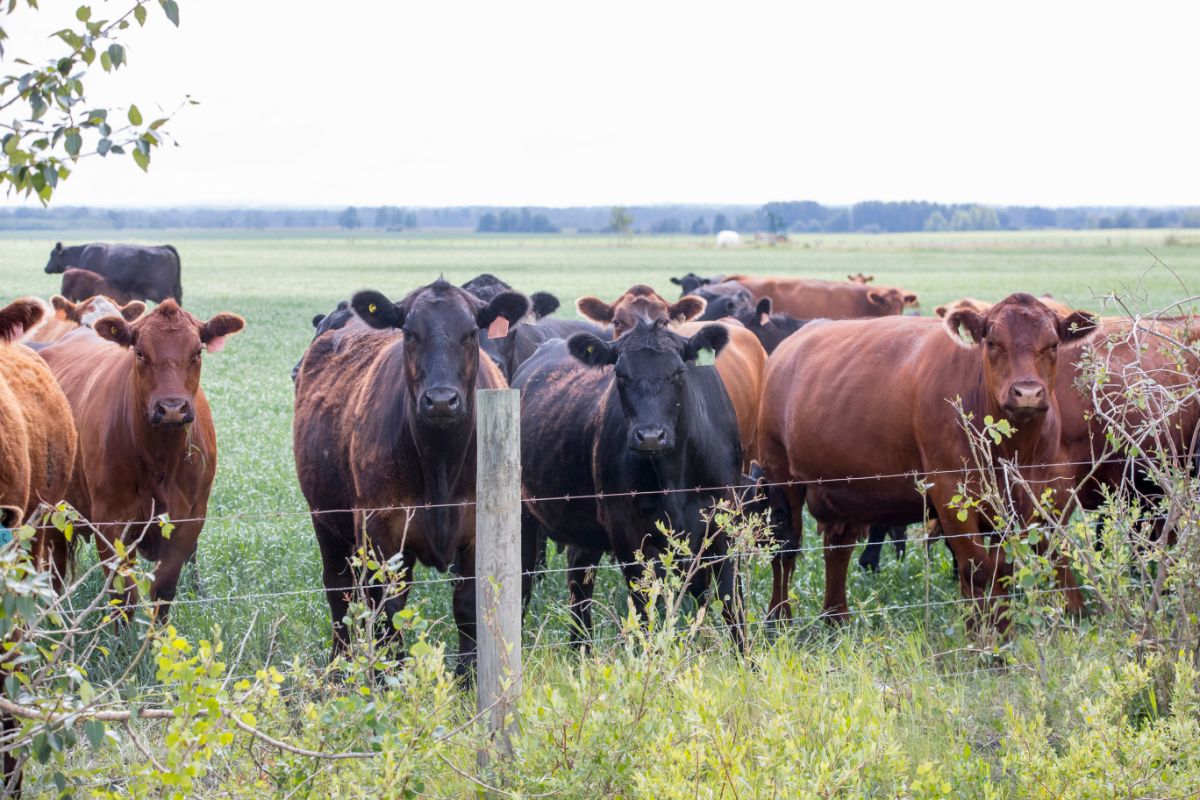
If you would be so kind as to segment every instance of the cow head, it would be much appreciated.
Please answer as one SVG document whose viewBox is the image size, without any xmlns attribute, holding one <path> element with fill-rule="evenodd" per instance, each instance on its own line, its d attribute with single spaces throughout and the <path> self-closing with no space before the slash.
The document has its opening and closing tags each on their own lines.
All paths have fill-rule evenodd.
<svg viewBox="0 0 1200 800">
<path fill-rule="evenodd" d="M 983 314 L 964 308 L 950 312 L 945 318 L 944 325 L 951 338 L 962 347 L 982 349 L 984 386 L 990 401 L 1007 416 L 1017 421 L 1034 419 L 1047 413 L 1054 384 L 1059 345 L 1083 340 L 1095 334 L 1097 323 L 1095 317 L 1085 312 L 1074 312 L 1068 317 L 1060 317 L 1031 295 L 1020 293 L 1009 296 Z"/>
<path fill-rule="evenodd" d="M 766 352 L 770 354 L 789 336 L 805 325 L 808 320 L 801 320 L 786 314 L 772 314 L 772 300 L 768 297 L 761 297 L 754 308 L 739 313 L 736 318 L 745 327 L 756 336 Z"/>
<path fill-rule="evenodd" d="M 75 303 L 57 294 L 51 298 L 51 304 L 56 312 L 56 316 L 83 326 L 94 327 L 95 322 L 107 316 L 121 316 L 126 322 L 134 322 L 146 312 L 146 304 L 141 301 L 132 301 L 122 306 L 118 306 L 109 297 L 98 295 Z"/>
<path fill-rule="evenodd" d="M 970 310 L 980 314 L 986 314 L 988 310 L 992 307 L 991 303 L 971 297 L 965 297 L 935 308 L 935 314 L 939 317 L 944 318 L 950 313 L 960 310 Z"/>
<path fill-rule="evenodd" d="M 577 333 L 568 340 L 569 351 L 576 359 L 592 367 L 613 365 L 615 387 L 628 426 L 627 447 L 635 453 L 651 456 L 663 455 L 673 451 L 677 443 L 677 430 L 684 397 L 684 381 L 688 362 L 694 361 L 702 350 L 710 349 L 718 353 L 729 340 L 728 331 L 721 325 L 706 325 L 688 339 L 651 322 L 641 322 L 631 331 L 611 343 L 589 333 Z"/>
<path fill-rule="evenodd" d="M 680 286 L 681 292 L 681 296 L 686 295 L 694 294 L 698 288 L 708 285 L 720 283 L 724 276 L 716 276 L 704 277 L 697 275 L 693 272 L 690 272 L 681 278 L 672 277 L 670 280 L 673 284 Z"/>
<path fill-rule="evenodd" d="M 576 305 L 577 310 L 585 317 L 603 325 L 612 325 L 615 337 L 619 337 L 642 323 L 646 323 L 664 327 L 671 323 L 681 323 L 698 316 L 704 312 L 706 303 L 703 299 L 688 295 L 672 304 L 647 285 L 635 285 L 610 304 L 591 296 L 578 298 Z"/>
<path fill-rule="evenodd" d="M 523 294 L 503 290 L 486 302 L 440 278 L 434 283 L 416 290 L 395 304 L 378 291 L 360 291 L 350 301 L 354 310 L 369 326 L 380 329 L 397 328 L 403 332 L 403 356 L 404 386 L 417 420 L 434 426 L 447 426 L 470 418 L 479 359 L 481 329 L 486 336 L 490 327 L 496 333 L 524 317 L 530 303 Z"/>
<path fill-rule="evenodd" d="M 891 287 L 879 287 L 867 290 L 867 299 L 876 315 L 881 316 L 901 315 L 906 307 L 915 307 L 919 305 L 918 296 L 914 293 Z"/>
<path fill-rule="evenodd" d="M 95 322 L 94 327 L 98 335 L 132 351 L 134 360 L 133 382 L 136 401 L 149 425 L 163 428 L 178 427 L 193 421 L 195 414 L 195 397 L 200 384 L 202 354 L 220 352 L 227 338 L 243 329 L 245 322 L 241 317 L 230 313 L 221 313 L 204 322 L 183 310 L 170 298 L 131 324 L 121 316 L 107 316 Z"/>
<path fill-rule="evenodd" d="M 753 303 L 753 295 L 745 286 L 735 281 L 702 286 L 692 294 L 706 301 L 705 311 L 696 319 L 700 321 L 721 319 L 727 317 L 736 317 L 750 310 Z"/>
<path fill-rule="evenodd" d="M 52 250 L 44 271 L 48 274 L 61 273 L 69 266 L 66 255 L 65 248 L 60 240 Z"/>
<path fill-rule="evenodd" d="M 45 312 L 45 307 L 41 301 L 31 298 L 14 301 L 0 310 L 0 342 L 12 342 L 21 338 L 24 334 L 41 320 Z"/>
</svg>

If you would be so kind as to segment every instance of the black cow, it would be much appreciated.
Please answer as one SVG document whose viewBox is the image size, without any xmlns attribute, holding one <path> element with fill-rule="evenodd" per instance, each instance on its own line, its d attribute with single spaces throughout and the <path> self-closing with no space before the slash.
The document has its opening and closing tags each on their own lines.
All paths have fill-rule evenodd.
<svg viewBox="0 0 1200 800">
<path fill-rule="evenodd" d="M 690 272 L 681 278 L 670 278 L 672 283 L 681 287 L 681 296 L 690 294 L 694 294 L 696 289 L 702 286 L 721 283 L 724 279 L 725 275 L 717 275 L 706 277 L 699 276 L 692 272 Z"/>
<path fill-rule="evenodd" d="M 726 317 L 737 317 L 751 312 L 754 306 L 753 297 L 749 289 L 739 283 L 733 281 L 700 286 L 689 294 L 706 300 L 705 311 L 695 320 L 700 321 L 717 320 Z"/>
<path fill-rule="evenodd" d="M 474 506 L 476 482 L 475 390 L 507 386 L 498 369 L 480 352 L 479 339 L 499 315 L 514 323 L 528 312 L 528 299 L 514 292 L 502 292 L 487 303 L 440 279 L 393 304 L 379 292 L 358 292 L 351 305 L 366 326 L 345 327 L 315 338 L 303 360 L 296 384 L 293 446 L 300 486 L 309 505 L 323 564 L 323 579 L 333 624 L 335 654 L 348 644 L 344 620 L 356 575 L 349 562 L 362 542 L 381 561 L 401 555 L 406 574 L 418 562 L 456 575 L 453 610 L 459 634 L 458 671 L 467 672 L 475 660 Z M 379 585 L 361 587 L 372 604 L 384 610 L 387 621 L 405 605 L 407 589 L 385 598 Z M 389 623 L 380 637 L 388 639 L 396 635 Z"/>
<path fill-rule="evenodd" d="M 861 568 L 869 572 L 878 572 L 883 546 L 887 539 L 891 539 L 895 549 L 897 560 L 903 560 L 906 551 L 907 539 L 907 527 L 903 525 L 890 526 L 886 525 L 873 525 L 869 527 L 868 542 L 859 557 L 858 562 Z"/>
<path fill-rule="evenodd" d="M 805 325 L 810 320 L 802 320 L 783 313 L 772 313 L 772 300 L 768 297 L 762 297 L 754 307 L 735 315 L 736 319 L 756 336 L 768 354 L 772 353 L 785 339 Z"/>
<path fill-rule="evenodd" d="M 95 243 L 66 247 L 59 241 L 51 252 L 44 271 L 49 274 L 60 273 L 71 266 L 95 272 L 132 298 L 160 302 L 170 297 L 182 305 L 181 262 L 178 252 L 172 245 L 149 246 L 103 243 Z"/>
<path fill-rule="evenodd" d="M 702 594 L 713 572 L 734 640 L 741 645 L 741 597 L 734 564 L 724 558 L 728 544 L 718 531 L 707 530 L 701 512 L 722 499 L 733 500 L 734 489 L 693 490 L 697 487 L 732 487 L 740 485 L 742 456 L 736 416 L 715 368 L 691 364 L 703 349 L 720 350 L 729 340 L 724 327 L 710 324 L 688 339 L 666 329 L 643 324 L 613 342 L 586 332 L 544 344 L 520 367 L 511 384 L 522 391 L 522 471 L 524 491 L 529 498 L 620 493 L 603 499 L 527 501 L 523 522 L 525 551 L 542 530 L 567 550 L 571 609 L 578 626 L 574 639 L 578 644 L 591 635 L 592 571 L 606 552 L 614 554 L 629 581 L 642 577 L 642 569 L 632 563 L 640 552 L 653 564 L 670 544 L 656 526 L 661 522 L 687 540 L 692 553 L 715 558 L 715 564 L 700 569 L 689 591 Z M 634 592 L 634 606 L 644 613 L 646 598 Z"/>
</svg>

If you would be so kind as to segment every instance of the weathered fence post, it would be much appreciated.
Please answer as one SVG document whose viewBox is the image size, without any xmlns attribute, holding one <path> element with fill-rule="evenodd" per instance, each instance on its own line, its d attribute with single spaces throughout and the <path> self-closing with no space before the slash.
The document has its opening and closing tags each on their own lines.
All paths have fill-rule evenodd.
<svg viewBox="0 0 1200 800">
<path fill-rule="evenodd" d="M 521 689 L 521 540 L 520 393 L 516 389 L 479 390 L 476 395 L 477 430 L 476 597 L 478 661 L 477 676 L 477 711 L 487 714 L 489 730 L 494 735 L 498 751 L 506 756 L 511 755 L 510 733 L 516 728 L 515 703 Z"/>
</svg>

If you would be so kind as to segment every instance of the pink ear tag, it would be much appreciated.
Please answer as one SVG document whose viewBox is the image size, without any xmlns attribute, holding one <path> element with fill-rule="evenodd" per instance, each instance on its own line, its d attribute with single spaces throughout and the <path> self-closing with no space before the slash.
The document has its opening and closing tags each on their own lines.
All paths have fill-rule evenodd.
<svg viewBox="0 0 1200 800">
<path fill-rule="evenodd" d="M 509 321 L 504 316 L 497 316 L 489 326 L 487 330 L 489 339 L 494 339 L 505 338 L 509 331 Z"/>
<path fill-rule="evenodd" d="M 759 317 L 759 324 L 763 326 L 767 325 L 769 322 L 769 315 L 766 313 L 761 313 Z"/>
</svg>

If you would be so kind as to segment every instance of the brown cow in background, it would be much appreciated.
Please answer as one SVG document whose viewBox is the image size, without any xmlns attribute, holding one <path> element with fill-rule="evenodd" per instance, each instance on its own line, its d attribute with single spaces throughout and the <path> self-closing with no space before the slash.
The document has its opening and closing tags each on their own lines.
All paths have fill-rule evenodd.
<svg viewBox="0 0 1200 800">
<path fill-rule="evenodd" d="M 101 296 L 90 297 L 77 303 L 57 295 L 51 298 L 51 305 L 54 310 L 53 315 L 45 317 L 20 340 L 27 345 L 47 345 L 57 341 L 69 333 L 81 327 L 93 327 L 95 322 L 107 316 L 121 316 L 128 322 L 133 322 L 145 313 L 146 305 L 141 301 L 131 301 L 120 307 L 107 297 Z"/>
<path fill-rule="evenodd" d="M 117 537 L 130 544 L 137 540 L 137 553 L 157 563 L 152 590 L 153 600 L 168 603 L 174 598 L 181 568 L 196 550 L 217 465 L 217 441 L 210 408 L 200 384 L 202 355 L 221 351 L 227 337 L 244 328 L 242 317 L 222 312 L 204 323 L 169 299 L 131 324 L 118 315 L 96 321 L 94 330 L 82 328 L 40 352 L 66 393 L 81 437 L 75 473 L 67 500 L 98 529 L 97 547 L 101 560 L 112 559 Z M 163 513 L 178 521 L 169 539 L 147 521 Z M 137 602 L 136 588 L 126 589 L 127 602 Z"/>
<path fill-rule="evenodd" d="M 988 521 L 978 508 L 965 509 L 964 520 L 949 505 L 961 481 L 977 487 L 978 480 L 962 469 L 973 457 L 954 402 L 958 397 L 978 425 L 986 415 L 1011 421 L 1017 431 L 994 448 L 997 457 L 1018 459 L 1033 488 L 1069 489 L 1073 484 L 1070 468 L 1040 466 L 1062 463 L 1060 440 L 1062 423 L 1055 393 L 1058 346 L 1086 339 L 1094 331 L 1095 318 L 1079 311 L 1064 320 L 1028 294 L 1014 294 L 983 314 L 960 309 L 943 320 L 916 318 L 811 323 L 784 342 L 769 360 L 759 427 L 761 457 L 768 481 L 823 481 L 786 487 L 773 493 L 772 506 L 790 522 L 789 546 L 799 544 L 802 508 L 806 502 L 824 537 L 826 582 L 824 610 L 832 619 L 847 616 L 846 575 L 854 544 L 868 524 L 900 525 L 920 522 L 927 512 L 923 496 L 915 490 L 913 472 L 927 475 L 928 496 L 957 561 L 961 592 L 984 610 L 991 606 L 994 581 L 1009 571 L 1001 552 L 985 544 Z M 794 555 L 777 557 L 770 613 L 785 616 Z M 1082 602 L 1069 571 L 1060 566 L 1069 606 L 1078 610 Z"/>
<path fill-rule="evenodd" d="M 767 354 L 757 337 L 732 317 L 720 321 L 729 332 L 729 342 L 716 356 L 714 364 L 735 409 L 746 467 L 757 457 L 757 434 L 759 406 Z M 687 337 L 695 333 L 704 325 L 686 321 L 703 314 L 706 300 L 688 294 L 672 303 L 646 285 L 635 285 L 610 304 L 593 297 L 579 298 L 576 305 L 581 314 L 601 324 L 612 324 L 615 338 L 636 327 L 639 322 L 654 322 L 664 326 L 673 323 L 683 323 L 678 331 Z"/>
<path fill-rule="evenodd" d="M 66 299 L 74 301 L 82 301 L 95 296 L 104 296 L 110 298 L 118 304 L 124 304 L 139 298 L 133 294 L 121 289 L 98 273 L 89 270 L 72 267 L 64 270 L 61 286 L 61 293 Z"/>
<path fill-rule="evenodd" d="M 857 281 L 838 282 L 804 278 L 757 277 L 744 275 L 732 275 L 725 281 L 735 281 L 748 289 L 755 298 L 770 297 L 776 313 L 785 313 L 799 319 L 846 319 L 900 315 L 906 307 L 918 305 L 918 298 L 915 293 L 893 287 L 873 286 Z"/>
</svg>

